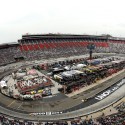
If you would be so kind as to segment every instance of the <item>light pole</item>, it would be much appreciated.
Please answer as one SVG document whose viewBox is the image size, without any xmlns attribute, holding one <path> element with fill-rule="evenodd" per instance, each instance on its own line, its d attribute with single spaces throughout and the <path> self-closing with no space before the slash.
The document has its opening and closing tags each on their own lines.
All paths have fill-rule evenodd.
<svg viewBox="0 0 125 125">
<path fill-rule="evenodd" d="M 95 44 L 93 43 L 91 43 L 87 45 L 87 49 L 89 49 L 89 51 L 90 57 L 89 57 L 91 61 L 92 59 L 92 53 L 95 48 Z"/>
</svg>

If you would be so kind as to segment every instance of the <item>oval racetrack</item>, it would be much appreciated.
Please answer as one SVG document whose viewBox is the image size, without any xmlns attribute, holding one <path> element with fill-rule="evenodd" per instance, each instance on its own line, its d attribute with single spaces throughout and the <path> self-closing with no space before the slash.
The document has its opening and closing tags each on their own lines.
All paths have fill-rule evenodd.
<svg viewBox="0 0 125 125">
<path fill-rule="evenodd" d="M 0 109 L 1 113 L 9 115 L 13 117 L 17 117 L 22 119 L 35 120 L 52 120 L 67 119 L 85 115 L 96 112 L 110 105 L 111 105 L 120 99 L 124 96 L 125 96 L 124 89 L 125 89 L 125 85 L 124 84 L 111 93 L 106 97 L 101 99 L 101 100 L 92 101 L 93 99 L 95 100 L 95 96 L 97 99 L 97 96 L 101 97 L 100 94 L 102 95 L 106 89 L 110 90 L 110 86 L 115 87 L 123 78 L 124 80 L 125 72 L 125 71 L 124 71 L 113 78 L 112 78 L 104 82 L 100 85 L 98 85 L 91 89 L 74 96 L 72 98 L 68 98 L 68 97 L 61 100 L 56 101 L 44 102 L 42 100 L 34 101 L 25 101 L 15 100 L 11 98 L 5 96 L 1 94 L 0 95 L 0 102 L 1 104 Z M 87 98 L 88 98 L 88 101 L 87 102 L 83 102 L 80 100 Z M 36 114 L 34 115 L 36 116 L 29 115 L 32 113 Z M 7 74 L 7 73 L 8 72 L 4 73 Z M 120 94 L 115 94 L 118 93 Z M 39 116 L 38 114 L 39 112 Z"/>
</svg>

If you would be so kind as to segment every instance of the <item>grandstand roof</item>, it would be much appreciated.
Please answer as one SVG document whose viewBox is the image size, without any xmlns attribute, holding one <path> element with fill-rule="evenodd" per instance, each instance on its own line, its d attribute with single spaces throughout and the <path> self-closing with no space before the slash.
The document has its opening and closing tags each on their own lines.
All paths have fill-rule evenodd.
<svg viewBox="0 0 125 125">
<path fill-rule="evenodd" d="M 35 39 L 48 38 L 88 38 L 101 39 L 107 39 L 107 35 L 95 36 L 97 35 L 85 35 L 71 34 L 31 34 L 33 35 L 29 34 L 25 34 L 27 35 L 23 35 L 22 38 L 23 39 Z"/>
<path fill-rule="evenodd" d="M 2 48 L 6 48 L 10 47 L 17 46 L 20 44 L 16 42 L 10 42 L 12 43 L 8 43 L 0 44 L 0 50 Z"/>
</svg>

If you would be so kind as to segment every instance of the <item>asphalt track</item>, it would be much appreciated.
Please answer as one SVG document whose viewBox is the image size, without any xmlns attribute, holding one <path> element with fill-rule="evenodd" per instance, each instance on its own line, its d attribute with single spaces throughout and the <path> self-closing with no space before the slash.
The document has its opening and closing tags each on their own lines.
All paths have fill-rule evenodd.
<svg viewBox="0 0 125 125">
<path fill-rule="evenodd" d="M 120 74 L 92 88 L 81 93 L 70 98 L 68 98 L 62 94 L 60 94 L 51 98 L 43 99 L 44 100 L 28 101 L 22 101 L 13 99 L 4 95 L 0 93 L 0 105 L 1 105 L 0 109 L 1 113 L 8 114 L 8 115 L 21 118 L 26 119 L 26 118 L 30 120 L 56 120 L 56 118 L 53 117 L 57 115 L 57 119 L 62 119 L 71 118 L 76 116 L 80 116 L 80 112 L 77 112 L 78 111 L 82 109 L 93 108 L 90 106 L 100 103 L 104 100 L 109 98 L 110 96 L 103 99 L 102 101 L 96 99 L 94 98 L 110 88 L 111 89 L 122 79 L 124 79 L 125 75 L 125 71 Z M 0 74 L 0 78 L 9 74 L 14 70 L 9 70 L 2 73 Z M 44 113 L 37 116 L 35 116 L 33 117 L 29 115 L 31 113 Z M 121 87 L 117 89 L 108 95 L 112 95 L 122 88 L 122 86 L 119 86 Z M 115 99 L 114 97 L 113 100 L 107 100 L 111 102 L 108 102 L 107 105 L 114 101 Z M 117 96 L 119 97 L 117 99 L 123 96 L 125 93 L 120 93 L 122 94 Z M 82 102 L 83 99 L 87 99 L 87 101 L 86 102 Z M 99 105 L 98 108 L 99 110 L 99 107 L 102 105 Z M 61 114 L 58 112 L 62 112 L 62 114 Z M 76 112 L 75 115 L 73 113 Z M 83 115 L 85 112 L 81 114 Z M 104 105 L 103 103 L 102 108 Z M 88 110 L 87 112 L 89 112 Z M 52 113 L 53 111 L 53 115 Z M 57 114 L 59 113 L 59 115 Z M 94 112 L 94 109 L 93 110 Z"/>
<path fill-rule="evenodd" d="M 96 95 L 92 98 L 88 99 L 87 101 L 83 102 L 80 104 L 76 106 L 66 110 L 62 111 L 64 113 L 73 111 L 78 110 L 82 108 L 84 108 L 90 106 L 102 100 L 102 99 L 99 100 L 97 97 L 99 96 L 100 98 L 100 95 L 106 95 L 106 96 L 102 96 L 103 99 L 107 97 L 108 96 L 110 96 L 110 94 L 111 94 L 121 87 L 125 84 L 125 76 L 122 80 L 120 80 L 113 85 L 111 87 L 104 90 Z M 123 79 L 124 81 L 123 83 L 118 89 L 117 85 L 122 82 Z M 107 92 L 112 92 L 108 94 Z M 106 92 L 107 94 L 108 95 L 105 94 Z M 112 91 L 113 90 L 115 91 Z"/>
<path fill-rule="evenodd" d="M 39 115 L 33 116 L 27 114 L 11 111 L 6 109 L 2 107 L 0 107 L 0 109 L 1 113 L 5 114 L 5 113 L 10 116 L 15 117 L 17 117 L 21 119 L 34 120 L 44 121 L 55 120 L 67 119 L 74 118 L 80 116 L 84 116 L 89 114 L 92 113 L 96 112 L 103 109 L 116 102 L 120 99 L 124 97 L 125 95 L 124 88 L 125 90 L 125 85 L 124 85 L 118 89 L 109 96 L 100 101 L 96 103 L 91 105 L 92 106 L 88 106 L 84 108 L 78 109 L 80 110 L 70 112 L 64 113 L 57 115 L 49 115 L 49 113 L 48 111 L 46 116 Z M 118 93 L 120 94 L 117 94 Z"/>
<path fill-rule="evenodd" d="M 12 98 L 5 96 L 4 95 L 0 93 L 0 105 L 1 105 L 11 110 L 23 113 L 43 112 L 47 112 L 51 111 L 53 112 L 64 111 L 71 111 L 68 109 L 73 109 L 73 108 L 77 110 L 76 106 L 77 107 L 80 107 L 80 105 L 83 99 L 87 99 L 92 98 L 96 95 L 104 90 L 105 90 L 120 80 L 124 78 L 125 74 L 125 72 L 122 72 L 124 73 L 118 75 L 114 78 L 112 78 L 92 88 L 81 93 L 70 98 L 64 97 L 64 95 L 60 94 L 60 95 L 49 98 L 45 101 L 45 100 L 26 101 L 16 100 Z M 50 101 L 47 102 L 47 100 L 48 100 Z M 54 99 L 55 98 L 57 99 Z"/>
</svg>

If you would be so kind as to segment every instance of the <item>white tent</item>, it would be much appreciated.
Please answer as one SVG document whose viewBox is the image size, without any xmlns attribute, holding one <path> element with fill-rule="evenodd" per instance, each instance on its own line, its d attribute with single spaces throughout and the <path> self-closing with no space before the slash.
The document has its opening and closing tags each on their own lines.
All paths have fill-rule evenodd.
<svg viewBox="0 0 125 125">
<path fill-rule="evenodd" d="M 81 74 L 84 73 L 78 70 L 69 70 L 71 71 L 66 71 L 62 73 L 62 76 L 69 77 L 73 77 L 71 76 Z"/>
<path fill-rule="evenodd" d="M 1 81 L 0 84 L 1 89 L 2 88 L 7 87 L 6 81 Z"/>
<path fill-rule="evenodd" d="M 84 64 L 78 64 L 77 67 L 78 69 L 82 68 L 87 66 Z"/>
<path fill-rule="evenodd" d="M 24 72 L 22 73 L 16 73 L 16 77 L 19 78 L 21 78 L 25 76 L 27 74 Z"/>
<path fill-rule="evenodd" d="M 66 70 L 70 70 L 70 67 L 69 66 L 65 66 L 64 69 Z"/>
</svg>

